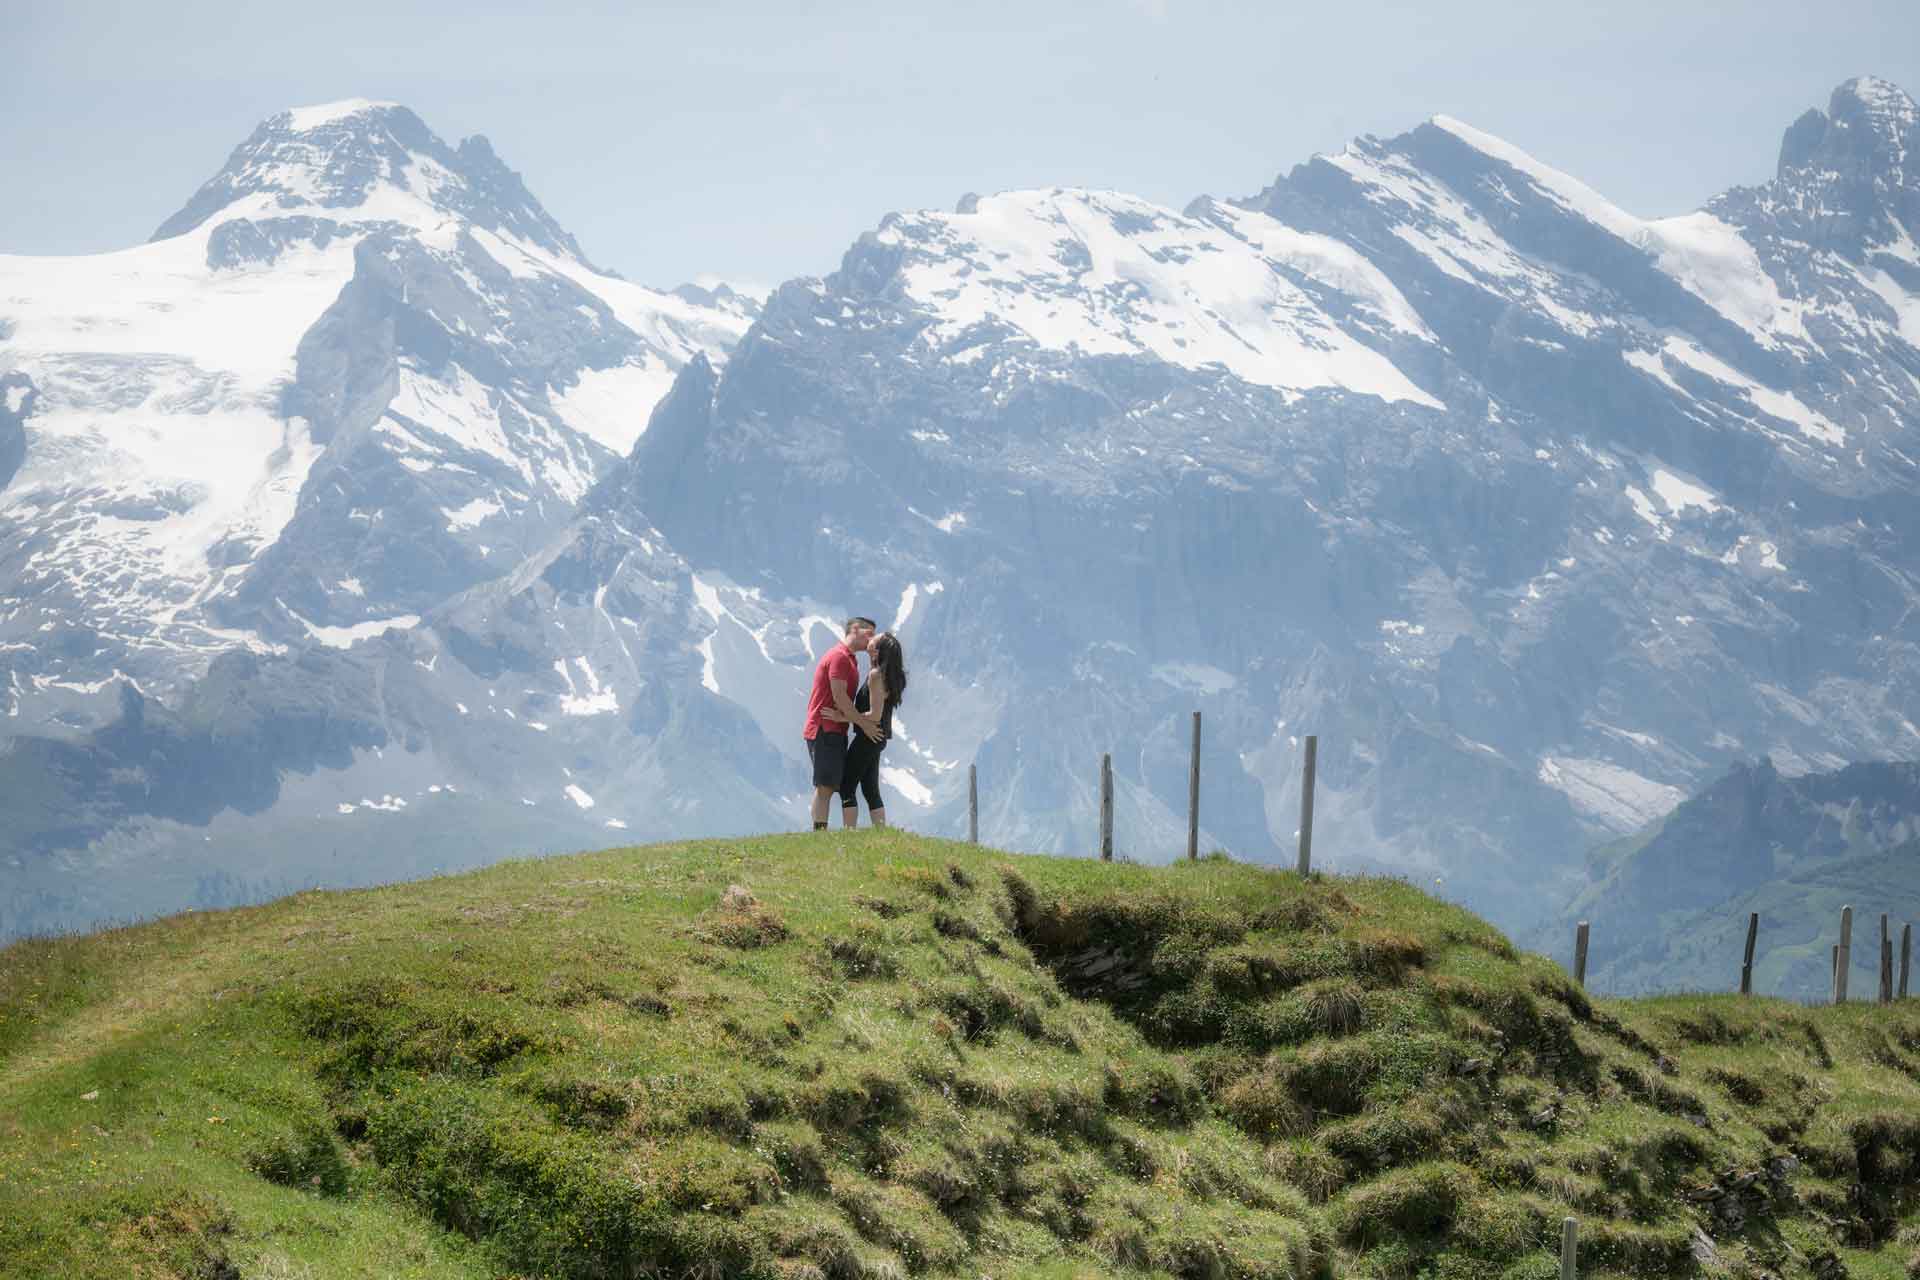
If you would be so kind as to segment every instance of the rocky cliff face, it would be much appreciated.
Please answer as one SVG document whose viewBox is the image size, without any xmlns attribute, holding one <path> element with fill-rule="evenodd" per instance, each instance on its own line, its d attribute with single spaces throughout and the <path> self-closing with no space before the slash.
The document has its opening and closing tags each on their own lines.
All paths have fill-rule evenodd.
<svg viewBox="0 0 1920 1280">
<path fill-rule="evenodd" d="M 50 818 L 12 856 L 51 903 L 88 847 L 160 851 L 186 869 L 272 830 L 298 874 L 375 875 L 312 851 L 347 845 L 412 848 L 426 867 L 520 847 L 757 829 L 797 820 L 805 787 L 797 723 L 809 667 L 846 612 L 867 612 L 903 634 L 914 679 L 884 775 L 894 817 L 936 832 L 962 829 L 967 763 L 980 768 L 983 839 L 1023 848 L 1090 849 L 1099 753 L 1114 752 L 1122 853 L 1160 859 L 1183 847 L 1189 712 L 1205 712 L 1202 841 L 1255 859 L 1292 855 L 1302 734 L 1320 737 L 1316 846 L 1323 864 L 1405 870 L 1514 926 L 1548 917 L 1594 842 L 1640 829 L 1736 760 L 1766 753 L 1787 772 L 1914 754 L 1920 668 L 1912 630 L 1920 420 L 1920 288 L 1910 99 L 1882 81 L 1852 81 L 1788 132 L 1777 177 L 1680 217 L 1645 220 L 1472 126 L 1445 118 L 1300 165 L 1257 196 L 1166 209 L 1120 193 L 1053 189 L 966 199 L 957 211 L 891 215 L 826 278 L 783 285 L 751 324 L 731 294 L 653 294 L 594 272 L 496 160 L 424 140 L 409 113 L 365 105 L 270 120 L 154 244 L 223 290 L 271 291 L 285 324 L 248 369 L 217 375 L 148 351 L 62 353 L 42 337 L 0 369 L 33 388 L 25 463 L 0 500 L 21 552 L 0 561 L 0 639 L 29 654 L 10 694 L 25 737 L 59 737 L 105 770 L 101 722 L 125 726 L 128 705 L 99 683 L 121 670 L 166 716 L 207 702 L 213 652 L 256 651 L 222 696 L 265 707 L 319 654 L 356 672 L 326 716 L 346 757 L 287 756 L 257 817 L 156 817 L 133 790 L 77 831 Z M 242 405 L 258 461 L 220 484 L 61 464 L 183 419 L 64 417 L 84 397 L 211 422 Z M 57 772 L 36 749 L 6 756 L 0 793 Z M 85 555 L 114 539 L 116 563 L 155 564 L 116 580 Z M 206 390 L 156 398 L 159 369 Z"/>
</svg>

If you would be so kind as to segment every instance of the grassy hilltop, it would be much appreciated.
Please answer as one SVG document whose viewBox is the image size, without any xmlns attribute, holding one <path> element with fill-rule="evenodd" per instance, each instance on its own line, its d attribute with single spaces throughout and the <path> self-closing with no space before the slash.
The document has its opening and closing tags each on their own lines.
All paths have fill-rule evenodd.
<svg viewBox="0 0 1920 1280">
<path fill-rule="evenodd" d="M 1583 1275 L 1920 1276 L 1920 1007 L 1819 1009 L 1724 996 L 1589 1002 L 1553 963 L 1517 951 L 1486 923 L 1393 880 L 1300 878 L 1215 860 L 1159 869 L 1007 855 L 893 831 L 642 847 L 500 866 L 455 878 L 279 902 L 0 950 L 0 1276 L 27 1277 L 601 1277 L 1130 1276 L 1548 1280 L 1563 1216 L 1579 1218 Z"/>
</svg>

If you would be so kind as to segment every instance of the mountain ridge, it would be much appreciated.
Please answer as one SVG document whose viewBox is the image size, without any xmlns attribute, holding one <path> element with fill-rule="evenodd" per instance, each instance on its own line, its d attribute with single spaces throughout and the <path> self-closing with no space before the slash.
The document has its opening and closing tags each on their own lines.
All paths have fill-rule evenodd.
<svg viewBox="0 0 1920 1280">
<path fill-rule="evenodd" d="M 1261 858 L 1291 849 L 1302 734 L 1321 737 L 1317 846 L 1330 859 L 1415 873 L 1517 927 L 1576 879 L 1583 851 L 1668 809 L 1726 762 L 1763 751 L 1795 770 L 1914 750 L 1920 653 L 1903 621 L 1915 601 L 1920 388 L 1901 241 L 1855 260 L 1796 239 L 1807 208 L 1827 226 L 1908 227 L 1904 168 L 1838 184 L 1801 165 L 1680 218 L 1638 220 L 1491 135 L 1442 118 L 1303 163 L 1244 201 L 1197 198 L 1183 213 L 1123 195 L 1051 189 L 964 200 L 956 213 L 897 213 L 854 241 L 834 274 L 785 283 L 753 311 L 710 312 L 706 340 L 660 309 L 748 302 L 640 292 L 505 226 L 356 222 L 364 193 L 395 173 L 386 124 L 348 147 L 332 187 L 243 194 L 285 213 L 271 257 L 195 269 L 235 281 L 317 254 L 347 279 L 302 331 L 275 427 L 310 452 L 276 539 L 220 539 L 207 652 L 248 637 L 262 743 L 313 714 L 350 747 L 345 766 L 264 762 L 285 786 L 255 826 L 158 827 L 140 809 L 137 758 L 99 767 L 134 772 L 126 808 L 94 812 L 88 831 L 227 867 L 267 829 L 292 849 L 287 874 L 350 875 L 310 850 L 362 845 L 370 828 L 435 858 L 469 857 L 422 816 L 429 805 L 548 847 L 617 829 L 715 832 L 779 824 L 805 786 L 791 707 L 837 616 L 892 604 L 916 672 L 885 778 L 906 821 L 957 830 L 966 769 L 979 767 L 987 838 L 1055 851 L 1090 847 L 1096 797 L 1089 760 L 1113 747 L 1123 851 L 1154 858 L 1185 845 L 1186 720 L 1206 713 L 1203 841 Z M 25 554 L 0 565 L 0 644 L 37 664 L 7 690 L 8 722 L 77 745 L 126 714 L 119 683 L 177 702 L 195 667 L 72 625 L 89 593 L 76 569 L 65 607 L 36 578 L 78 534 L 114 497 L 57 491 L 33 465 L 58 423 L 33 377 L 27 469 L 0 493 L 0 521 L 30 519 Z M 1782 156 L 1854 155 L 1862 82 L 1789 131 Z M 59 897 L 86 856 L 41 830 L 0 851 L 27 888 Z M 301 693 L 308 661 L 373 694 L 356 708 Z M 290 114 L 262 124 L 236 173 L 294 136 Z M 38 747 L 13 752 L 11 787 L 48 790 Z M 615 425 L 622 405 L 645 401 L 651 426 Z M 1903 119 L 1889 97 L 1871 127 Z"/>
</svg>

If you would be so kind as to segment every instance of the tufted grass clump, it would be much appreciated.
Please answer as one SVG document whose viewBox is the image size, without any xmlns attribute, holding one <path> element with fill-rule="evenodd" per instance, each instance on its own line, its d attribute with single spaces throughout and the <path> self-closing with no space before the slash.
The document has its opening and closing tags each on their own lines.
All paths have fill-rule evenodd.
<svg viewBox="0 0 1920 1280">
<path fill-rule="evenodd" d="M 347 1192 L 351 1171 L 342 1154 L 336 1136 L 329 1128 L 311 1117 L 301 1117 L 284 1133 L 274 1135 L 248 1155 L 247 1166 L 266 1181 L 281 1186 L 328 1196 L 337 1196 Z"/>
</svg>

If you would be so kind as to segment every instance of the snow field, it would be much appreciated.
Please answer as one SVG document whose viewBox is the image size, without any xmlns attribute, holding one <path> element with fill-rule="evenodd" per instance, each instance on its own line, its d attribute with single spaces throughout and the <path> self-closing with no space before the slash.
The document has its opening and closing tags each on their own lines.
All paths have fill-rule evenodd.
<svg viewBox="0 0 1920 1280">
<path fill-rule="evenodd" d="M 1397 294 L 1390 298 L 1352 262 L 1267 219 L 1256 244 L 1233 228 L 1255 228 L 1260 215 L 1241 213 L 1216 226 L 1121 193 L 1053 188 L 983 198 L 972 214 L 919 213 L 891 220 L 878 238 L 913 250 L 901 272 L 907 294 L 939 317 L 931 329 L 934 338 L 954 343 L 987 321 L 1011 328 L 1041 348 L 1095 355 L 1146 355 L 1190 369 L 1216 365 L 1258 385 L 1296 389 L 1332 387 L 1440 409 L 1440 402 L 1406 378 L 1390 360 L 1347 336 L 1260 246 L 1270 241 L 1295 263 L 1318 259 L 1349 268 L 1348 284 L 1372 290 L 1367 300 L 1394 324 L 1415 324 L 1419 319 Z"/>
</svg>

